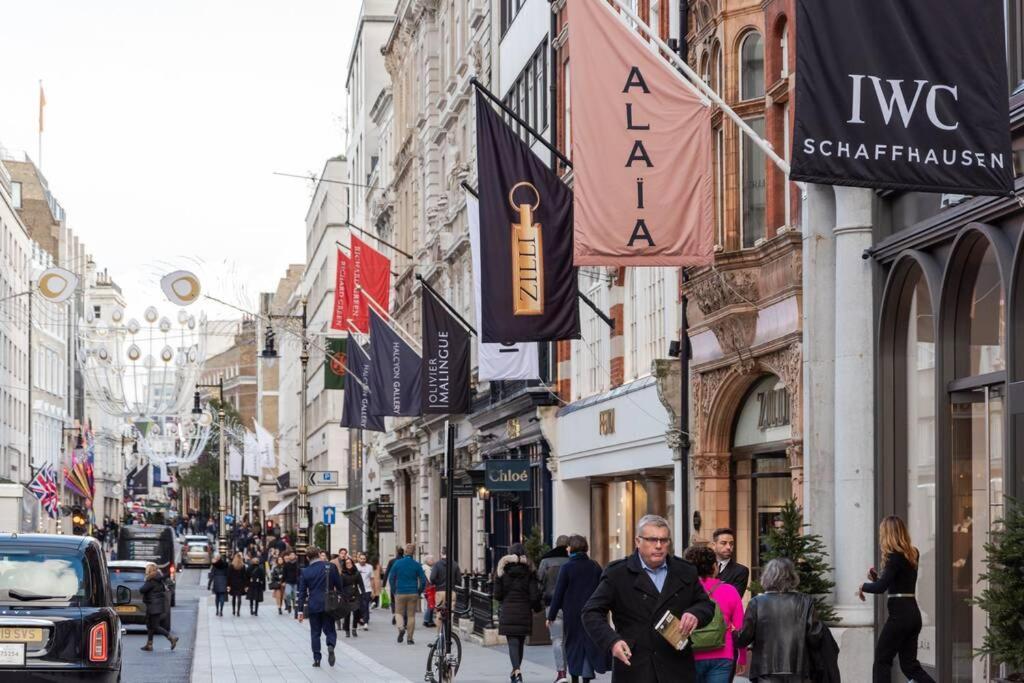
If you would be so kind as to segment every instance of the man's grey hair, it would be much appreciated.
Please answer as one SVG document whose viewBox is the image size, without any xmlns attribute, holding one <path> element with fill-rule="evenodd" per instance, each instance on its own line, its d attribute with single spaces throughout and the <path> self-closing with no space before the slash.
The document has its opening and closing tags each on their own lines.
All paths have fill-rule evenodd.
<svg viewBox="0 0 1024 683">
<path fill-rule="evenodd" d="M 779 558 L 770 560 L 761 573 L 761 584 L 765 591 L 784 592 L 795 591 L 799 585 L 799 575 L 793 562 L 787 558 Z"/>
<path fill-rule="evenodd" d="M 638 522 L 636 528 L 636 536 L 641 537 L 644 528 L 648 526 L 652 526 L 665 529 L 670 532 L 670 527 L 668 522 L 664 517 L 657 515 L 649 514 L 643 516 Z"/>
<path fill-rule="evenodd" d="M 558 536 L 555 543 L 555 547 L 565 547 L 569 545 L 569 536 L 563 534 Z"/>
</svg>

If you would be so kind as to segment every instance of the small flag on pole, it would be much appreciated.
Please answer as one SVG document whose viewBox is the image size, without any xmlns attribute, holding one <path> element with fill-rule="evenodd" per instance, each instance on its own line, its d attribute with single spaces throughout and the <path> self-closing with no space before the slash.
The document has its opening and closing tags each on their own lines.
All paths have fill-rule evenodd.
<svg viewBox="0 0 1024 683">
<path fill-rule="evenodd" d="M 346 339 L 340 338 L 328 338 L 324 364 L 324 390 L 345 390 L 346 359 Z"/>
<path fill-rule="evenodd" d="M 46 102 L 44 91 L 41 80 L 39 82 L 39 108 L 38 121 L 39 133 L 44 132 L 44 110 Z"/>
</svg>

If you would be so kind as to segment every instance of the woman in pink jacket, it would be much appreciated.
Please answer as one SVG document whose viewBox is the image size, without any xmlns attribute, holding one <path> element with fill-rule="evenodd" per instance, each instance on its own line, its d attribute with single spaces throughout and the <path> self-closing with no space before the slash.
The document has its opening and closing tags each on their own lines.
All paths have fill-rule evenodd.
<svg viewBox="0 0 1024 683">
<path fill-rule="evenodd" d="M 742 629 L 744 616 L 742 599 L 734 587 L 714 578 L 717 568 L 716 556 L 711 548 L 704 546 L 691 546 L 684 554 L 684 559 L 696 567 L 702 586 L 721 611 L 727 626 L 724 646 L 716 650 L 694 652 L 698 683 L 731 683 L 737 654 L 733 644 L 733 631 Z M 746 662 L 746 654 L 744 650 L 739 650 L 738 659 L 741 664 Z"/>
</svg>

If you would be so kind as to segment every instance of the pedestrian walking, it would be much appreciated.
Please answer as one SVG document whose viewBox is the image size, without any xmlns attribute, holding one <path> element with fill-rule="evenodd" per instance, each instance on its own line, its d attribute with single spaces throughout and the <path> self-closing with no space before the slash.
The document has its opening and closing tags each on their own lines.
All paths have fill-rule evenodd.
<svg viewBox="0 0 1024 683">
<path fill-rule="evenodd" d="M 247 582 L 248 576 L 242 553 L 236 552 L 233 557 L 230 565 L 228 569 L 228 589 L 231 596 L 233 616 L 239 616 L 243 598 L 246 594 L 247 590 Z"/>
<path fill-rule="evenodd" d="M 253 557 L 248 568 L 247 577 L 247 595 L 250 607 L 250 614 L 254 616 L 258 616 L 259 605 L 263 600 L 265 591 L 267 586 L 266 579 L 266 573 L 262 562 L 259 557 Z"/>
<path fill-rule="evenodd" d="M 933 679 L 924 671 L 917 657 L 918 640 L 922 627 L 922 617 L 915 595 L 919 558 L 919 550 L 913 546 L 905 523 L 899 516 L 888 516 L 881 521 L 879 528 L 880 553 L 882 558 L 882 572 L 880 577 L 874 567 L 868 570 L 868 582 L 861 585 L 857 592 L 858 597 L 864 602 L 864 593 L 881 594 L 888 592 L 887 605 L 888 616 L 877 641 L 873 666 L 873 683 L 888 683 L 891 679 L 892 661 L 898 653 L 901 671 L 907 679 L 919 683 L 933 683 Z"/>
<path fill-rule="evenodd" d="M 652 627 L 669 611 L 678 619 L 681 632 L 685 636 L 710 622 L 715 607 L 698 581 L 696 569 L 689 563 L 668 553 L 671 540 L 668 521 L 658 515 L 644 515 L 636 525 L 636 551 L 627 558 L 613 562 L 605 569 L 598 587 L 585 606 L 582 619 L 586 631 L 602 651 L 611 653 L 614 658 L 612 674 L 613 683 L 695 683 L 696 673 L 692 649 L 677 650 Z M 614 623 L 614 630 L 607 620 L 610 612 Z"/>
<path fill-rule="evenodd" d="M 388 573 L 388 583 L 395 606 L 395 618 L 398 631 L 397 642 L 401 643 L 408 633 L 407 644 L 415 644 L 413 639 L 416 623 L 416 612 L 420 597 L 426 588 L 427 580 L 421 564 L 414 559 L 415 545 L 410 543 L 406 545 L 403 556 L 396 560 Z"/>
<path fill-rule="evenodd" d="M 692 641 L 698 683 L 730 683 L 734 675 L 737 649 L 734 645 L 732 631 L 742 627 L 744 614 L 741 598 L 735 587 L 715 576 L 719 563 L 714 550 L 706 546 L 692 546 L 685 551 L 683 558 L 696 568 L 702 586 L 712 601 L 716 603 L 721 620 L 717 625 L 714 620 L 709 627 L 720 627 L 720 631 L 713 634 L 722 646 L 698 648 L 696 640 Z M 740 651 L 739 660 L 742 665 L 746 663 L 746 651 Z"/>
<path fill-rule="evenodd" d="M 297 554 L 294 550 L 289 549 L 286 553 L 283 574 L 285 610 L 291 614 L 296 603 L 296 599 L 297 587 L 300 571 Z M 293 614 L 293 618 L 298 618 L 298 611 L 296 608 Z"/>
<path fill-rule="evenodd" d="M 568 550 L 569 536 L 561 535 L 556 538 L 555 546 L 541 557 L 537 570 L 537 576 L 541 586 L 542 602 L 546 610 L 551 604 L 560 569 L 570 559 Z M 557 673 L 554 683 L 567 683 L 567 670 L 563 645 L 564 623 L 559 612 L 557 617 L 548 620 L 548 627 L 552 645 L 552 652 Z"/>
<path fill-rule="evenodd" d="M 425 603 L 423 622 L 423 627 L 434 627 L 433 615 L 436 602 L 436 588 L 432 583 L 430 579 L 434 563 L 434 559 L 433 555 L 427 554 L 422 558 L 422 567 L 424 574 L 427 578 L 427 585 L 424 591 Z"/>
<path fill-rule="evenodd" d="M 447 593 L 449 589 L 447 582 L 448 566 L 451 562 L 452 572 L 453 589 L 459 585 L 462 581 L 461 572 L 457 562 L 453 559 L 447 558 L 447 547 L 442 547 L 439 560 L 433 564 L 429 577 L 430 584 L 434 586 L 435 590 L 434 601 L 436 606 L 444 605 L 447 598 Z M 444 622 L 438 622 L 436 627 L 440 630 Z"/>
<path fill-rule="evenodd" d="M 318 548 L 311 546 L 306 551 L 307 565 L 299 574 L 296 608 L 297 618 L 300 623 L 308 618 L 310 626 L 313 667 L 320 667 L 321 658 L 321 633 L 325 638 L 328 650 L 328 664 L 333 667 L 336 661 L 335 652 L 337 637 L 334 617 L 326 612 L 327 600 L 327 591 L 332 590 L 342 591 L 343 587 L 341 577 L 335 566 L 321 558 L 321 552 Z"/>
<path fill-rule="evenodd" d="M 360 574 L 363 586 L 363 591 L 360 596 L 360 621 L 364 630 L 368 630 L 370 614 L 370 606 L 372 599 L 375 568 L 368 562 L 366 554 L 360 551 L 357 555 L 357 560 L 355 565 Z"/>
<path fill-rule="evenodd" d="M 170 649 L 174 650 L 178 642 L 178 637 L 162 627 L 161 622 L 169 607 L 164 578 L 154 562 L 146 565 L 144 577 L 145 581 L 139 591 L 143 598 L 146 610 L 147 642 L 141 649 L 148 652 L 153 650 L 153 635 L 161 635 L 167 638 L 170 643 Z"/>
<path fill-rule="evenodd" d="M 284 568 L 285 562 L 284 557 L 277 554 L 273 561 L 270 574 L 268 587 L 271 589 L 279 615 L 283 614 L 284 589 Z"/>
<path fill-rule="evenodd" d="M 543 609 L 541 601 L 540 587 L 522 543 L 515 543 L 509 549 L 509 554 L 504 556 L 499 560 L 494 581 L 493 596 L 500 604 L 499 615 L 499 634 L 506 636 L 511 666 L 510 683 L 522 683 L 522 675 L 520 669 L 524 653 L 526 637 L 532 629 L 532 612 L 539 612 Z"/>
<path fill-rule="evenodd" d="M 396 616 L 395 597 L 391 587 L 390 579 L 391 571 L 395 563 L 404 556 L 404 548 L 401 546 L 397 546 L 395 555 L 388 563 L 383 573 L 382 580 L 383 585 L 388 588 L 390 595 L 389 605 L 392 615 L 392 625 L 396 625 Z"/>
<path fill-rule="evenodd" d="M 716 555 L 717 567 L 716 578 L 732 586 L 742 598 L 747 589 L 749 581 L 749 568 L 737 562 L 734 557 L 736 543 L 734 529 L 727 527 L 722 527 L 714 530 L 712 534 L 712 549 Z M 742 650 L 738 648 L 734 648 L 737 658 L 734 663 L 734 673 L 746 674 L 746 665 L 738 661 L 738 655 Z"/>
<path fill-rule="evenodd" d="M 372 567 L 371 584 L 371 589 L 372 593 L 371 602 L 372 606 L 379 608 L 382 593 L 383 581 L 379 558 L 373 557 L 370 562 Z"/>
<path fill-rule="evenodd" d="M 211 563 L 211 567 L 208 573 L 208 589 L 214 593 L 215 601 L 216 615 L 222 617 L 224 604 L 226 603 L 228 592 L 228 564 L 220 555 L 216 555 Z"/>
<path fill-rule="evenodd" d="M 352 557 L 350 556 L 345 559 L 341 571 L 341 575 L 343 587 L 342 598 L 346 604 L 350 604 L 355 608 L 347 612 L 342 620 L 342 628 L 345 633 L 346 637 L 358 637 L 358 628 L 361 612 L 359 606 L 364 587 L 361 576 Z"/>
<path fill-rule="evenodd" d="M 812 597 L 795 591 L 799 584 L 799 576 L 792 561 L 784 557 L 769 561 L 761 573 L 761 582 L 764 592 L 751 599 L 747 606 L 742 629 L 734 634 L 734 644 L 738 647 L 752 646 L 748 678 L 761 683 L 803 682 L 811 676 L 810 648 L 816 648 L 822 642 L 824 626 L 817 618 Z"/>
<path fill-rule="evenodd" d="M 563 636 L 561 645 L 564 649 L 562 669 L 557 680 L 566 680 L 567 672 L 573 683 L 593 680 L 597 674 L 608 672 L 612 665 L 610 652 L 601 650 L 587 635 L 583 627 L 582 618 L 583 608 L 599 584 L 602 573 L 601 566 L 588 556 L 589 546 L 587 539 L 579 534 L 566 537 L 566 562 L 559 565 L 559 570 L 547 612 L 547 622 L 549 630 L 556 620 L 560 621 L 563 629 L 558 632 Z"/>
</svg>

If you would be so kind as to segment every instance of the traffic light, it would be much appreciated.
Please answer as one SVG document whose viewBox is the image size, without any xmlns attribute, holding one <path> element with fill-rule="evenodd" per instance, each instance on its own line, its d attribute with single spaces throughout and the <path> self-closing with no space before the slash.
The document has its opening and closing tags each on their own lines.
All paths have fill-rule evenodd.
<svg viewBox="0 0 1024 683">
<path fill-rule="evenodd" d="M 71 513 L 72 529 L 72 533 L 75 535 L 83 536 L 87 535 L 87 528 L 88 520 L 87 516 L 82 508 L 78 506 L 74 506 Z"/>
<path fill-rule="evenodd" d="M 274 532 L 274 522 L 271 520 L 267 520 L 266 523 L 266 534 L 271 536 Z"/>
</svg>

